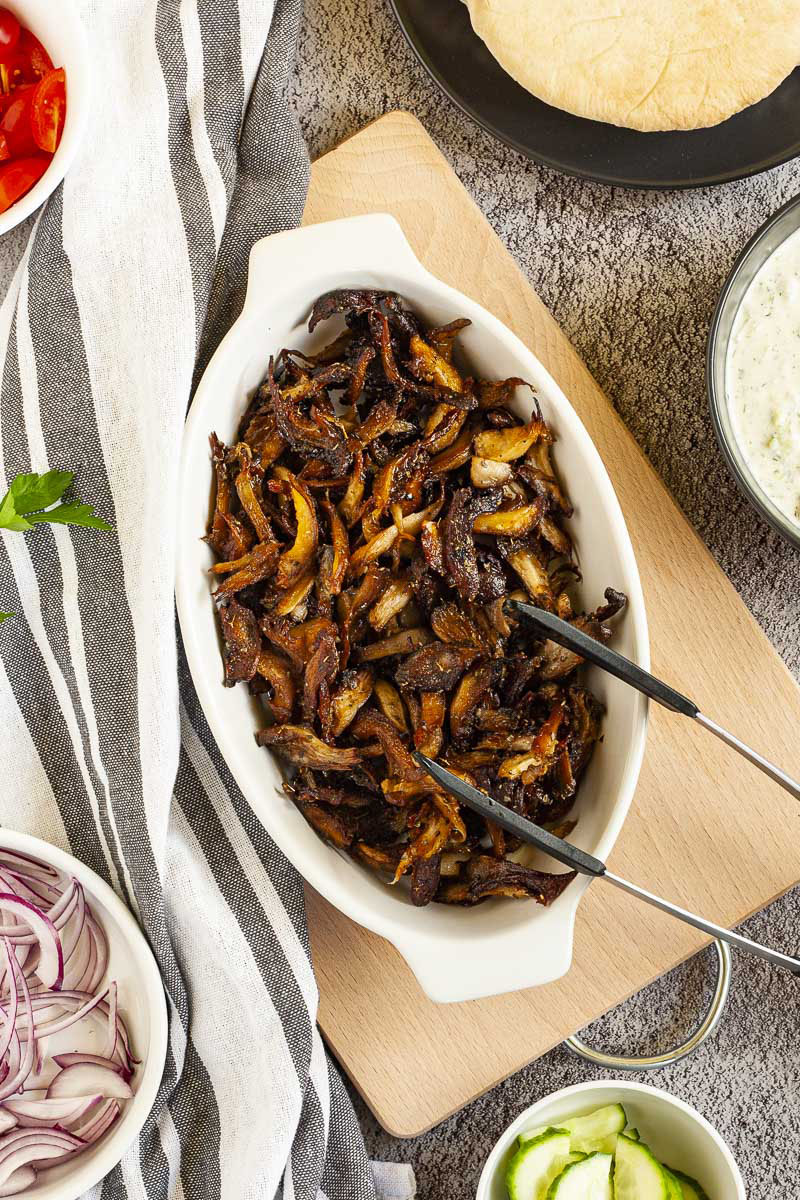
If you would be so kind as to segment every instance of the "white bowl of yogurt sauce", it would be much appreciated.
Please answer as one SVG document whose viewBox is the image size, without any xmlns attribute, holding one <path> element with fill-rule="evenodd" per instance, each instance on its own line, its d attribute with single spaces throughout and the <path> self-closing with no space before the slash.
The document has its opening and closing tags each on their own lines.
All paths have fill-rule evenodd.
<svg viewBox="0 0 800 1200">
<path fill-rule="evenodd" d="M 712 417 L 719 442 L 738 483 L 752 504 L 782 535 L 800 548 L 800 195 L 776 212 L 756 233 L 739 256 L 722 291 L 712 322 L 708 347 L 707 378 Z"/>
</svg>

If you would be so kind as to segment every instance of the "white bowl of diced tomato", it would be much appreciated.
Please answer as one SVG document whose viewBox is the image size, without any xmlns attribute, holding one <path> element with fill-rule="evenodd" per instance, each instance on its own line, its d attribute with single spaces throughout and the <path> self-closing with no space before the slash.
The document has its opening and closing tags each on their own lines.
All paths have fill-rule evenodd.
<svg viewBox="0 0 800 1200">
<path fill-rule="evenodd" d="M 73 160 L 85 130 L 89 100 L 89 58 L 85 33 L 72 0 L 0 0 L 0 236 L 32 214 L 60 184 Z"/>
</svg>

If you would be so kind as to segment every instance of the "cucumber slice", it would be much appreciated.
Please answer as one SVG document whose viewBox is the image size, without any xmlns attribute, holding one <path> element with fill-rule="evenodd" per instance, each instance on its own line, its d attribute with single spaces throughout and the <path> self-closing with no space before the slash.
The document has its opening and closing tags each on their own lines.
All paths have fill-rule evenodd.
<svg viewBox="0 0 800 1200">
<path fill-rule="evenodd" d="M 662 1166 L 667 1186 L 667 1192 L 668 1200 L 683 1200 L 683 1194 L 680 1182 L 674 1174 L 666 1167 Z"/>
<path fill-rule="evenodd" d="M 518 1135 L 518 1144 L 521 1146 L 528 1142 L 533 1140 L 538 1137 L 549 1128 L 556 1128 L 552 1127 L 542 1126 L 524 1130 Z"/>
<path fill-rule="evenodd" d="M 681 1193 L 683 1200 L 708 1200 L 708 1196 L 702 1187 L 696 1180 L 680 1171 L 673 1168 L 665 1168 L 665 1172 L 672 1175 L 679 1185 L 681 1189 Z"/>
<path fill-rule="evenodd" d="M 544 1126 L 522 1131 L 518 1136 L 518 1145 L 521 1146 L 539 1136 L 549 1129 L 557 1128 L 561 1129 L 563 1127 L 547 1126 Z M 576 1157 L 586 1157 L 586 1154 L 582 1152 L 576 1152 Z M 575 1161 L 571 1157 L 571 1161 Z"/>
<path fill-rule="evenodd" d="M 518 1135 L 518 1145 L 520 1147 L 536 1138 L 546 1131 L 549 1127 L 539 1127 L 535 1129 L 524 1131 Z M 571 1152 L 568 1157 L 567 1164 L 582 1160 L 588 1156 L 582 1152 Z"/>
<path fill-rule="evenodd" d="M 620 1134 L 617 1139 L 615 1155 L 614 1194 L 615 1200 L 670 1200 L 664 1171 L 647 1146 Z"/>
<path fill-rule="evenodd" d="M 565 1168 L 550 1185 L 546 1200 L 613 1200 L 610 1175 L 612 1160 L 612 1155 L 597 1152 L 587 1156 Z"/>
<path fill-rule="evenodd" d="M 617 1135 L 623 1131 L 628 1121 L 622 1104 L 614 1104 L 605 1106 L 583 1116 L 571 1118 L 560 1122 L 560 1127 L 566 1129 L 570 1134 L 570 1148 L 574 1151 L 590 1153 L 597 1152 L 614 1153 Z"/>
<path fill-rule="evenodd" d="M 550 1126 L 544 1126 L 522 1131 L 518 1136 L 517 1140 L 519 1147 L 533 1140 L 549 1129 L 553 1129 L 557 1128 L 563 1132 L 567 1132 L 560 1127 Z M 586 1153 L 580 1152 L 578 1157 L 586 1157 Z"/>
<path fill-rule="evenodd" d="M 563 1169 L 570 1153 L 569 1134 L 561 1129 L 548 1128 L 537 1136 L 520 1146 L 510 1161 L 506 1173 L 506 1183 L 510 1200 L 544 1200 L 550 1183 Z"/>
</svg>

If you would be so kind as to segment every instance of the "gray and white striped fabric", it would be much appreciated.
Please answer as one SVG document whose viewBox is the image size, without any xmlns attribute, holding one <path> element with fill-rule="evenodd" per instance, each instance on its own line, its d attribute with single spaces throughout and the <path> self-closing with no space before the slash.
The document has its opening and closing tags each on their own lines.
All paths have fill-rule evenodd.
<svg viewBox="0 0 800 1200">
<path fill-rule="evenodd" d="M 0 316 L 0 494 L 19 471 L 76 470 L 78 493 L 114 524 L 115 534 L 41 526 L 30 535 L 6 534 L 0 542 L 0 607 L 19 615 L 0 626 L 0 821 L 69 849 L 112 884 L 138 915 L 161 965 L 170 1005 L 170 1046 L 159 1100 L 136 1146 L 96 1191 L 114 1200 L 274 1200 L 362 1200 L 377 1194 L 350 1102 L 315 1029 L 317 991 L 309 959 L 301 883 L 244 802 L 204 723 L 176 638 L 173 601 L 176 501 L 182 426 L 194 379 L 242 301 L 248 250 L 256 238 L 299 222 L 307 183 L 308 159 L 285 96 L 302 0 L 81 0 L 97 74 L 90 127 L 80 159 L 40 216 Z"/>
</svg>

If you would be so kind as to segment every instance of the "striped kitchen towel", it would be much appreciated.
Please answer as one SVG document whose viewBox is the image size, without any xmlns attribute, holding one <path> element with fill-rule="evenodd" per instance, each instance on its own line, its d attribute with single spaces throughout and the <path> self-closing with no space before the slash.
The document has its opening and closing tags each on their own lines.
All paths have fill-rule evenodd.
<svg viewBox="0 0 800 1200">
<path fill-rule="evenodd" d="M 4 534 L 0 542 L 0 608 L 18 615 L 0 625 L 0 821 L 69 849 L 113 885 L 138 916 L 158 957 L 169 999 L 170 1044 L 159 1098 L 138 1142 L 96 1192 L 107 1200 L 320 1200 L 365 1200 L 380 1194 L 412 1195 L 407 1169 L 373 1175 L 347 1093 L 326 1055 L 315 1022 L 318 995 L 309 957 L 301 882 L 244 802 L 205 725 L 177 642 L 173 600 L 178 470 L 182 428 L 193 381 L 240 306 L 252 241 L 300 221 L 308 176 L 307 155 L 285 95 L 303 3 L 292 0 L 80 0 L 96 73 L 91 124 L 78 162 L 40 215 L 0 315 L 0 495 L 18 472 L 74 469 L 78 493 L 114 525 L 114 534 L 39 525 L 30 535 Z"/>
</svg>

